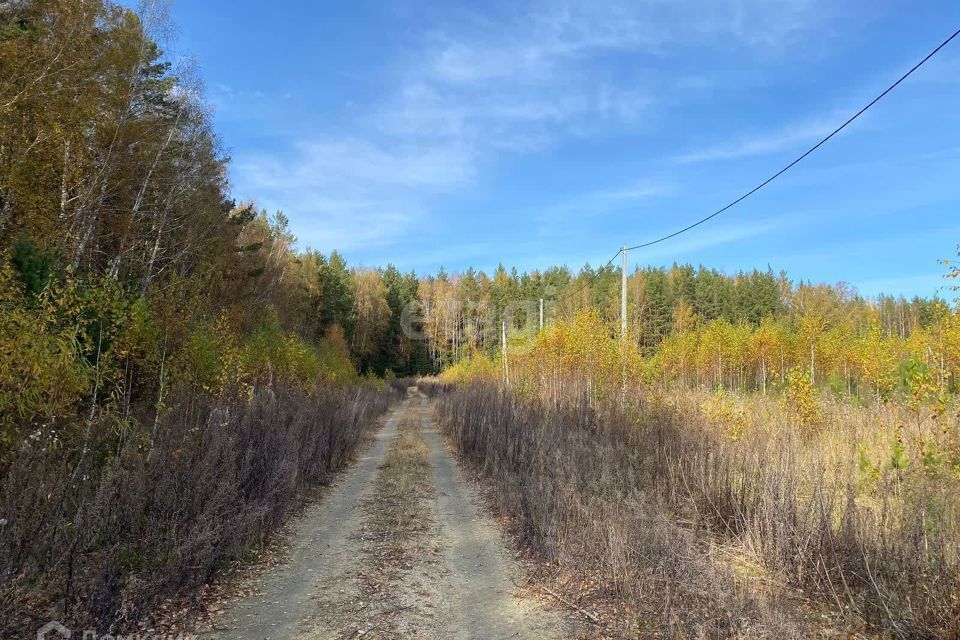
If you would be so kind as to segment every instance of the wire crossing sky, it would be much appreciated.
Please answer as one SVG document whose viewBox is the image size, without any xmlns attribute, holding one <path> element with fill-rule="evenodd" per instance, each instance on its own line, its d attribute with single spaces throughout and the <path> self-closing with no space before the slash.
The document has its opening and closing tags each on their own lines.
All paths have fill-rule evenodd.
<svg viewBox="0 0 960 640">
<path fill-rule="evenodd" d="M 703 224 L 724 213 L 769 184 L 794 167 L 851 124 L 910 76 L 959 35 L 960 30 L 957 30 L 914 66 L 870 102 L 794 160 L 771 176 L 736 199 L 710 214 L 678 230 L 652 240 L 626 248 L 628 251 L 649 247 L 674 238 Z"/>
<path fill-rule="evenodd" d="M 235 194 L 287 214 L 302 246 L 342 251 L 349 261 L 427 271 L 474 268 L 602 265 L 617 246 L 670 234 L 816 144 L 924 56 L 960 22 L 960 5 L 950 1 L 847 3 L 812 0 L 653 3 L 604 0 L 574 4 L 553 1 L 473 3 L 282 3 L 175 0 L 176 53 L 195 56 L 216 110 L 216 125 L 233 159 L 231 178 Z M 960 47 L 944 48 L 898 88 L 789 173 L 737 205 L 732 214 L 629 256 L 645 265 L 690 262 L 731 271 L 754 268 L 784 270 L 794 279 L 853 283 L 862 293 L 933 294 L 942 284 L 940 259 L 954 257 L 960 237 L 956 177 L 960 172 Z"/>
<path fill-rule="evenodd" d="M 938 45 L 919 62 L 911 68 L 876 97 L 810 148 L 771 176 L 731 202 L 710 214 L 701 218 L 682 228 L 659 237 L 633 246 L 621 248 L 601 269 L 606 269 L 610 267 L 616 258 L 627 252 L 638 249 L 643 249 L 670 240 L 690 231 L 710 221 L 734 207 L 775 180 L 798 164 L 851 124 L 909 77 L 960 34 L 960 29 L 952 33 L 948 38 Z M 574 297 L 582 291 L 591 280 L 597 280 L 595 276 L 562 298 L 566 299 Z"/>
</svg>

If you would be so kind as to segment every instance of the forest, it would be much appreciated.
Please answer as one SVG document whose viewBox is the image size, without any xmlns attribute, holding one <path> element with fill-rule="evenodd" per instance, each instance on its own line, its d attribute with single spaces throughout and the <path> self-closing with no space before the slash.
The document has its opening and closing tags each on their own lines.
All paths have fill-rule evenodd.
<svg viewBox="0 0 960 640">
<path fill-rule="evenodd" d="M 284 214 L 232 199 L 225 153 L 195 68 L 169 59 L 157 43 L 165 17 L 103 1 L 18 0 L 0 3 L 0 620 L 10 637 L 58 612 L 61 618 L 112 631 L 133 628 L 165 600 L 194 592 L 232 562 L 274 535 L 305 495 L 348 465 L 372 425 L 415 384 L 436 398 L 438 420 L 466 463 L 488 480 L 498 514 L 510 519 L 522 548 L 568 575 L 597 577 L 588 591 L 567 593 L 610 608 L 624 635 L 637 634 L 640 617 L 665 637 L 767 637 L 810 628 L 767 606 L 789 587 L 810 596 L 833 628 L 901 637 L 957 637 L 960 617 L 960 311 L 955 300 L 960 271 L 956 258 L 942 255 L 944 286 L 939 298 L 863 297 L 852 286 L 798 281 L 771 269 L 729 274 L 702 265 L 640 266 L 627 274 L 627 332 L 620 335 L 621 271 L 594 267 L 421 273 L 349 264 L 340 253 L 314 250 L 299 244 Z M 727 549 L 743 564 L 707 560 L 706 547 Z M 745 587 L 755 567 L 778 586 Z"/>
<path fill-rule="evenodd" d="M 410 277 L 388 269 L 382 276 L 347 267 L 339 256 L 297 250 L 286 219 L 230 199 L 226 157 L 213 128 L 198 76 L 166 59 L 153 36 L 165 28 L 163 13 L 135 12 L 114 2 L 4 2 L 0 8 L 0 465 L 0 617 L 5 637 L 33 632 L 56 611 L 58 619 L 103 630 L 129 629 L 170 595 L 194 592 L 225 566 L 271 535 L 306 491 L 328 481 L 350 458 L 376 417 L 386 411 L 395 392 L 381 380 L 361 376 L 382 346 L 399 368 L 416 368 L 416 355 L 406 342 L 374 342 L 371 336 L 391 329 L 368 324 L 389 318 L 380 301 L 397 305 L 417 287 Z"/>
</svg>

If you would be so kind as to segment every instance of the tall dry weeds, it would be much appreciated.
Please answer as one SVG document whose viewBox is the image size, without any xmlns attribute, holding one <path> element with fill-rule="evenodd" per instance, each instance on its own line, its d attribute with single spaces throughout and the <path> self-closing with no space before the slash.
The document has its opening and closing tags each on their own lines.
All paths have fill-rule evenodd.
<svg viewBox="0 0 960 640">
<path fill-rule="evenodd" d="M 0 618 L 4 635 L 19 629 L 31 632 L 52 617 L 72 626 L 114 633 L 131 629 L 163 599 L 190 593 L 226 564 L 273 534 L 305 491 L 323 483 L 349 459 L 374 419 L 387 409 L 391 393 L 329 386 L 308 394 L 290 389 L 263 390 L 252 398 L 185 396 L 170 402 L 174 409 L 151 430 L 99 420 L 72 438 L 36 435 L 10 456 L 0 491 Z"/>
<path fill-rule="evenodd" d="M 828 627 L 864 628 L 901 637 L 957 637 L 960 632 L 960 485 L 951 469 L 891 469 L 869 411 L 837 408 L 824 417 L 826 427 L 813 436 L 796 431 L 782 412 L 733 407 L 743 423 L 731 433 L 729 424 L 716 425 L 701 409 L 703 397 L 648 398 L 628 411 L 581 396 L 550 404 L 535 397 L 520 398 L 494 385 L 476 384 L 439 394 L 439 419 L 464 456 L 492 480 L 497 507 L 516 521 L 523 544 L 569 571 L 600 581 L 602 590 L 622 603 L 625 631 L 708 637 L 804 637 Z M 827 621 L 804 615 L 810 608 L 777 606 L 777 599 L 803 593 L 814 595 L 813 611 L 825 613 Z M 863 470 L 863 455 L 876 457 L 879 466 Z"/>
</svg>

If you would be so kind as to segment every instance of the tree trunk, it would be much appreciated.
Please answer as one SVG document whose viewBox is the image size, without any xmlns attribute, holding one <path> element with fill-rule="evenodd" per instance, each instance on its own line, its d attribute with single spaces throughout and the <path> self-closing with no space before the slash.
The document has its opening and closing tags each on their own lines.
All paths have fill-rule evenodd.
<svg viewBox="0 0 960 640">
<path fill-rule="evenodd" d="M 70 158 L 70 140 L 65 140 L 64 145 L 63 164 L 61 177 L 60 194 L 60 216 L 61 220 L 65 220 L 67 216 L 66 211 L 69 200 L 69 179 L 68 181 Z"/>
</svg>

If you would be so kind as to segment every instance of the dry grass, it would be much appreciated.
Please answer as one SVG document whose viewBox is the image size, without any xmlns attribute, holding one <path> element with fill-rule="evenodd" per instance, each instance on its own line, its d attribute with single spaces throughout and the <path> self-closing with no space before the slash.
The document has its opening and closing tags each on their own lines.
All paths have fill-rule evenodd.
<svg viewBox="0 0 960 640">
<path fill-rule="evenodd" d="M 37 435 L 13 454 L 0 485 L 0 516 L 7 521 L 0 531 L 0 635 L 16 635 L 15 629 L 33 631 L 52 617 L 74 627 L 113 633 L 131 630 L 163 600 L 191 595 L 232 560 L 261 545 L 276 531 L 306 491 L 325 482 L 346 463 L 377 416 L 387 410 L 391 393 L 328 386 L 308 395 L 291 389 L 265 389 L 253 398 L 176 397 L 172 412 L 151 429 L 98 421 L 72 439 Z"/>
<path fill-rule="evenodd" d="M 428 520 L 428 511 L 425 499 L 432 489 L 430 477 L 429 447 L 421 431 L 418 416 L 408 416 L 399 426 L 398 435 L 390 447 L 375 484 L 378 518 L 383 531 L 399 544 L 407 537 L 420 530 L 422 525 Z"/>
<path fill-rule="evenodd" d="M 404 637 L 398 626 L 397 614 L 405 609 L 402 590 L 398 587 L 405 573 L 429 553 L 428 547 L 432 522 L 429 503 L 434 491 L 429 456 L 429 447 L 422 433 L 419 414 L 406 415 L 400 424 L 398 435 L 391 444 L 373 487 L 373 493 L 363 506 L 366 516 L 361 534 L 365 558 L 360 576 L 364 603 L 377 603 L 369 607 L 365 606 L 352 626 L 366 631 L 372 638 L 391 638 Z"/>
<path fill-rule="evenodd" d="M 960 632 L 960 460 L 956 414 L 942 407 L 926 408 L 892 404 L 861 407 L 842 402 L 820 402 L 821 421 L 812 432 L 798 427 L 777 402 L 763 397 L 727 397 L 743 425 L 736 439 L 716 434 L 721 425 L 708 419 L 700 431 L 710 436 L 711 447 L 699 449 L 682 464 L 673 464 L 673 481 L 685 483 L 687 503 L 698 506 L 700 518 L 763 564 L 786 577 L 791 583 L 821 595 L 849 617 L 867 622 L 873 629 L 904 637 L 956 637 Z M 683 415 L 703 416 L 696 410 L 714 400 L 701 393 L 686 393 L 673 407 Z M 708 483 L 691 484 L 689 478 L 706 478 Z"/>
<path fill-rule="evenodd" d="M 523 545 L 560 568 L 576 595 L 616 603 L 620 619 L 616 632 L 674 637 L 802 637 L 860 630 L 903 637 L 955 637 L 960 634 L 959 479 L 947 463 L 925 465 L 910 447 L 918 446 L 901 425 L 902 409 L 862 409 L 826 404 L 820 430 L 801 432 L 780 405 L 766 399 L 723 398 L 719 409 L 710 395 L 675 391 L 659 398 L 649 394 L 627 411 L 583 397 L 556 404 L 529 397 L 521 400 L 494 386 L 472 385 L 453 392 L 436 389 L 440 421 L 466 459 L 492 480 L 497 508 L 514 521 Z M 928 416 L 919 420 L 916 440 L 948 450 L 951 436 L 949 418 Z M 914 465 L 891 465 L 891 447 L 900 442 Z"/>
</svg>

